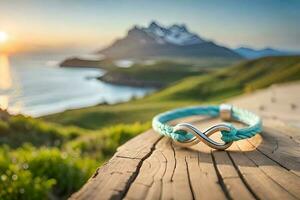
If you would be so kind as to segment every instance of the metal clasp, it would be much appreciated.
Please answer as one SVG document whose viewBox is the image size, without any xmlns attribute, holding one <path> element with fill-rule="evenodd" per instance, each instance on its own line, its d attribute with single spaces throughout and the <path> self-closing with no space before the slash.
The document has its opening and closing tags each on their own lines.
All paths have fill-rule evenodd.
<svg viewBox="0 0 300 200">
<path fill-rule="evenodd" d="M 220 118 L 225 121 L 230 121 L 232 118 L 232 105 L 226 104 L 221 104 L 219 108 L 220 110 Z"/>
</svg>

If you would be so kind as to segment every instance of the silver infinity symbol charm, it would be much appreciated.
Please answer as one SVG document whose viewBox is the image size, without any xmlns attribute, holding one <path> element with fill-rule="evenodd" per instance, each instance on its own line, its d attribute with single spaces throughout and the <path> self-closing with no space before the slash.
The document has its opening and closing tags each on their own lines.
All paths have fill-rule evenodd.
<svg viewBox="0 0 300 200">
<path fill-rule="evenodd" d="M 228 125 L 224 124 L 219 124 L 211 127 L 204 132 L 202 132 L 194 126 L 188 123 L 180 123 L 175 126 L 173 130 L 175 131 L 179 131 L 181 130 L 192 133 L 195 137 L 187 141 L 182 142 L 178 141 L 175 141 L 176 144 L 185 147 L 194 145 L 200 142 L 201 141 L 212 148 L 220 150 L 224 150 L 231 146 L 233 142 L 224 143 L 220 143 L 215 141 L 210 138 L 209 137 L 215 133 L 225 130 L 226 131 L 230 131 L 231 129 Z"/>
</svg>

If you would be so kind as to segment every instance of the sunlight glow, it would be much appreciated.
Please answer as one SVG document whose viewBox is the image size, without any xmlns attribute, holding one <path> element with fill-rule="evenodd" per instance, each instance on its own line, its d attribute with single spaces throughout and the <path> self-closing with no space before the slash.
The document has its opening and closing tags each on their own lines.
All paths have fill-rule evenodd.
<svg viewBox="0 0 300 200">
<path fill-rule="evenodd" d="M 2 109 L 6 109 L 8 108 L 9 98 L 7 95 L 3 94 L 3 91 L 10 89 L 12 85 L 12 80 L 10 68 L 9 60 L 7 56 L 5 55 L 1 55 L 0 53 L 0 108 Z"/>
<path fill-rule="evenodd" d="M 15 102 L 11 105 L 11 98 L 10 93 L 13 88 L 13 79 L 11 66 L 9 60 L 9 56 L 4 54 L 0 54 L 0 109 L 8 110 L 10 114 L 16 114 L 20 113 L 21 110 L 24 109 L 23 103 L 20 101 Z M 14 90 L 14 94 L 19 95 L 20 91 L 18 88 Z"/>
<path fill-rule="evenodd" d="M 6 32 L 4 32 L 0 31 L 0 43 L 4 43 L 8 40 L 8 36 Z"/>
<path fill-rule="evenodd" d="M 12 79 L 11 74 L 9 61 L 7 56 L 5 55 L 0 55 L 0 91 L 2 90 L 6 90 L 11 88 L 12 83 Z"/>
</svg>

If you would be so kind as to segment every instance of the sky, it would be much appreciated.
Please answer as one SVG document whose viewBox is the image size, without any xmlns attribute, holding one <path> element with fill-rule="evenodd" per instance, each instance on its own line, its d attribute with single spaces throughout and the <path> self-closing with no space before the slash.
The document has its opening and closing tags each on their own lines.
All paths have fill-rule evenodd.
<svg viewBox="0 0 300 200">
<path fill-rule="evenodd" d="M 241 46 L 257 48 L 271 47 L 288 50 L 300 51 L 300 1 L 294 0 L 179 0 L 74 0 L 0 0 L 0 31 L 5 31 L 9 36 L 10 47 L 17 51 L 29 51 L 51 49 L 72 49 L 77 48 L 94 50 L 107 46 L 117 38 L 124 37 L 129 29 L 135 25 L 146 26 L 153 20 L 167 26 L 175 23 L 186 24 L 189 30 L 198 34 L 205 39 L 211 40 L 219 44 L 234 48 Z"/>
</svg>

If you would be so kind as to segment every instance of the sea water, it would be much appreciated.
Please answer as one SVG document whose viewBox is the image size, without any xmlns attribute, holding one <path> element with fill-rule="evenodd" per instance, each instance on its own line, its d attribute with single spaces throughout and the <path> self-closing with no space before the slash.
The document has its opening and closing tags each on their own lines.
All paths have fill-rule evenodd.
<svg viewBox="0 0 300 200">
<path fill-rule="evenodd" d="M 0 55 L 0 108 L 7 109 L 10 113 L 17 114 L 19 113 L 35 117 L 63 111 L 69 109 L 80 108 L 94 105 L 102 103 L 107 103 L 112 104 L 127 101 L 134 97 L 136 98 L 141 97 L 154 90 L 151 88 L 139 88 L 133 87 L 112 85 L 95 79 L 104 74 L 104 70 L 92 68 L 59 68 L 57 62 L 44 56 L 12 56 Z"/>
</svg>

